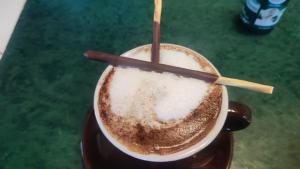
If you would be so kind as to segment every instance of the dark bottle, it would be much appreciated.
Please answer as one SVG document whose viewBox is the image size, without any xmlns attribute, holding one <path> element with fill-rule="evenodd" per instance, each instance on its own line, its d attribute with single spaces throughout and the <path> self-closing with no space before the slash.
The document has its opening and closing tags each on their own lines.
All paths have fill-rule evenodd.
<svg viewBox="0 0 300 169">
<path fill-rule="evenodd" d="M 251 31 L 257 33 L 262 33 L 260 34 L 268 33 L 272 30 L 279 21 L 281 17 L 286 9 L 286 6 L 289 0 L 245 0 L 245 2 L 244 6 L 240 15 L 240 19 L 243 25 Z"/>
</svg>

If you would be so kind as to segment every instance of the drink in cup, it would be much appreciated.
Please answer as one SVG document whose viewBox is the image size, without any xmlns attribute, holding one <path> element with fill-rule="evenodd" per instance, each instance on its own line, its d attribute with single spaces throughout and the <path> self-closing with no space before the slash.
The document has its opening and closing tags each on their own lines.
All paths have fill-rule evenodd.
<svg viewBox="0 0 300 169">
<path fill-rule="evenodd" d="M 178 160 L 190 156 L 203 149 L 213 141 L 223 127 L 227 115 L 228 103 L 227 87 L 197 79 L 189 78 L 166 72 L 159 73 L 146 71 L 136 68 L 118 66 L 116 67 L 108 66 L 100 78 L 97 85 L 94 97 L 94 108 L 97 121 L 104 135 L 112 144 L 125 153 L 131 156 L 142 160 L 160 162 Z M 198 53 L 190 49 L 181 46 L 170 44 L 160 44 L 160 63 L 184 68 L 212 73 L 219 75 L 218 71 L 208 60 Z M 121 56 L 150 61 L 151 51 L 151 45 L 144 45 L 131 50 Z"/>
</svg>

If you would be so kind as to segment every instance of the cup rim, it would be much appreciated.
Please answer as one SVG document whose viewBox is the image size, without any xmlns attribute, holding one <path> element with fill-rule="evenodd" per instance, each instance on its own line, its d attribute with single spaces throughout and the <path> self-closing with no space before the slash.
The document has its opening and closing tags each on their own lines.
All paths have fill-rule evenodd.
<svg viewBox="0 0 300 169">
<path fill-rule="evenodd" d="M 217 136 L 222 129 L 224 124 L 227 117 L 228 103 L 228 95 L 226 86 L 222 85 L 222 100 L 221 109 L 215 124 L 208 134 L 202 139 L 198 143 L 194 144 L 187 148 L 174 153 L 164 155 L 154 154 L 142 154 L 128 150 L 126 146 L 123 145 L 119 142 L 108 132 L 101 119 L 98 105 L 99 93 L 100 89 L 104 82 L 105 78 L 114 66 L 109 65 L 103 72 L 100 77 L 97 83 L 94 95 L 94 102 L 93 106 L 96 119 L 97 123 L 104 135 L 113 145 L 126 154 L 135 158 L 146 161 L 157 162 L 163 162 L 174 161 L 186 158 L 200 151 L 209 145 Z M 210 61 L 200 54 L 191 49 L 179 45 L 167 43 L 160 43 L 163 45 L 167 45 L 173 46 L 187 50 L 197 54 L 208 62 L 217 73 L 219 76 L 220 74 L 218 71 Z M 131 53 L 141 48 L 151 47 L 151 44 L 147 44 L 145 45 L 139 46 L 128 51 L 122 54 L 121 56 L 127 56 Z"/>
</svg>

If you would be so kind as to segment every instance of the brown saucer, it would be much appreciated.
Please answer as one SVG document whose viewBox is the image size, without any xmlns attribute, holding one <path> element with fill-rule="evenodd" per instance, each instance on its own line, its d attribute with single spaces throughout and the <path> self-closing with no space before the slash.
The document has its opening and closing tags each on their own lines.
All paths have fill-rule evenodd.
<svg viewBox="0 0 300 169">
<path fill-rule="evenodd" d="M 203 150 L 191 157 L 181 160 L 173 162 L 160 163 L 150 162 L 139 160 L 129 156 L 120 151 L 111 144 L 103 135 L 99 128 L 95 118 L 93 109 L 89 109 L 83 128 L 81 144 L 81 149 L 82 155 L 83 165 L 85 169 L 108 169 L 112 168 L 115 169 L 119 168 L 134 169 L 134 168 L 141 169 L 161 169 L 165 168 L 180 169 L 229 169 L 231 163 L 233 151 L 233 133 L 223 130 L 217 137 L 210 145 Z"/>
</svg>

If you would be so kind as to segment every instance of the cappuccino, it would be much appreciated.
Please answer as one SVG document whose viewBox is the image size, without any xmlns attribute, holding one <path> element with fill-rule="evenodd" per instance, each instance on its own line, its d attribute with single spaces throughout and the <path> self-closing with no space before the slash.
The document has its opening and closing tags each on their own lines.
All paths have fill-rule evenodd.
<svg viewBox="0 0 300 169">
<path fill-rule="evenodd" d="M 221 109 L 222 99 L 222 88 L 221 86 L 196 79 L 184 77 L 170 73 L 165 72 L 161 73 L 144 71 L 137 68 L 123 67 L 118 66 L 111 69 L 105 77 L 99 93 L 98 106 L 101 119 L 105 127 L 112 137 L 131 151 L 143 154 L 169 154 L 174 153 L 191 146 L 198 142 L 207 135 L 214 125 Z M 191 50 L 165 44 L 160 45 L 160 63 L 195 70 L 208 72 L 218 74 L 207 61 Z M 146 61 L 150 61 L 151 50 L 151 46 L 144 46 L 131 53 L 129 57 Z"/>
</svg>

